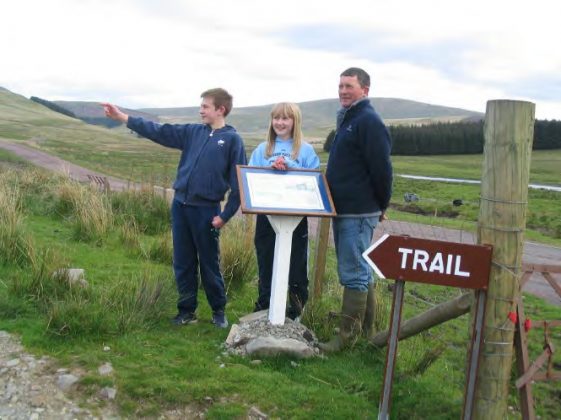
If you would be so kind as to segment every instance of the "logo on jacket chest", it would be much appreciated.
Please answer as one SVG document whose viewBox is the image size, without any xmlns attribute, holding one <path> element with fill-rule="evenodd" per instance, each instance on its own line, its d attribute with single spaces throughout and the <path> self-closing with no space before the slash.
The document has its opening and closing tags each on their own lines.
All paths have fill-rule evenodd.
<svg viewBox="0 0 561 420">
<path fill-rule="evenodd" d="M 220 147 L 223 147 L 225 143 L 226 142 L 222 139 L 220 139 L 217 141 L 217 145 Z"/>
</svg>

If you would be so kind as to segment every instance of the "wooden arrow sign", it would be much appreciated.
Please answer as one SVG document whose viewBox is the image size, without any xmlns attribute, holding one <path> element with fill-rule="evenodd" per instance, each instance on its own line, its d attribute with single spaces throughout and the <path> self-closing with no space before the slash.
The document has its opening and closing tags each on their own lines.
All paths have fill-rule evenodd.
<svg viewBox="0 0 561 420">
<path fill-rule="evenodd" d="M 363 256 L 379 277 L 463 288 L 480 289 L 486 289 L 488 284 L 491 264 L 492 250 L 491 246 L 472 245 L 450 242 L 422 239 L 399 235 L 390 235 L 386 234 L 364 252 Z"/>
</svg>

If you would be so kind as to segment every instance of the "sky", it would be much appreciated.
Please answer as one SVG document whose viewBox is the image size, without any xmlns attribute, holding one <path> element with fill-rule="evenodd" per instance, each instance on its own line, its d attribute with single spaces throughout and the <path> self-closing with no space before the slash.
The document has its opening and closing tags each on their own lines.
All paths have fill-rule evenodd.
<svg viewBox="0 0 561 420">
<path fill-rule="evenodd" d="M 299 102 L 337 97 L 339 74 L 348 67 L 361 67 L 369 73 L 372 81 L 370 96 L 399 98 L 484 112 L 488 100 L 499 99 L 525 100 L 536 103 L 536 118 L 561 119 L 561 1 L 557 0 L 446 0 L 356 0 L 352 1 L 314 0 L 286 0 L 279 2 L 263 0 L 5 0 L 0 3 L 0 86 L 27 97 L 36 96 L 50 100 L 106 101 L 130 108 L 199 106 L 201 92 L 211 87 L 224 87 L 234 95 L 234 106 L 266 105 L 281 101 Z"/>
</svg>

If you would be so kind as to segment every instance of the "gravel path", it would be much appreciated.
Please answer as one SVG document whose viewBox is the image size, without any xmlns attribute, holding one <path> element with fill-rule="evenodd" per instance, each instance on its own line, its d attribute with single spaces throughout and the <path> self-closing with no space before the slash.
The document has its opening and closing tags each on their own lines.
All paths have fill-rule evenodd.
<svg viewBox="0 0 561 420">
<path fill-rule="evenodd" d="M 57 369 L 55 363 L 47 357 L 38 358 L 24 351 L 18 339 L 4 331 L 0 331 L 0 419 L 5 420 L 19 419 L 32 420 L 47 419 L 51 420 L 92 419 L 115 419 L 119 418 L 110 405 L 104 407 L 94 414 L 90 411 L 82 408 L 70 398 L 76 386 L 75 380 L 79 377 L 80 372 L 70 372 L 66 369 Z M 103 396 L 91 398 L 88 404 L 98 405 Z"/>
</svg>

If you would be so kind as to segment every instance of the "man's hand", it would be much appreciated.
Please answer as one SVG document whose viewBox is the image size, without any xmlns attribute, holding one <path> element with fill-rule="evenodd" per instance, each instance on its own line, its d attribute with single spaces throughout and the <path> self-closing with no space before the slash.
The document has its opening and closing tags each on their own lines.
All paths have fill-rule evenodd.
<svg viewBox="0 0 561 420">
<path fill-rule="evenodd" d="M 104 109 L 105 115 L 109 118 L 126 124 L 128 121 L 128 115 L 122 112 L 119 108 L 114 105 L 107 103 L 101 103 Z"/>
<path fill-rule="evenodd" d="M 211 223 L 212 225 L 215 229 L 219 229 L 224 226 L 225 222 L 223 220 L 220 216 L 215 216 L 212 221 Z"/>
<path fill-rule="evenodd" d="M 283 156 L 279 156 L 273 163 L 271 166 L 273 168 L 277 170 L 281 170 L 283 171 L 287 170 L 287 167 L 286 162 Z"/>
<path fill-rule="evenodd" d="M 386 211 L 383 211 L 379 217 L 379 222 L 383 222 L 385 220 L 389 220 L 388 216 L 386 215 Z"/>
</svg>

